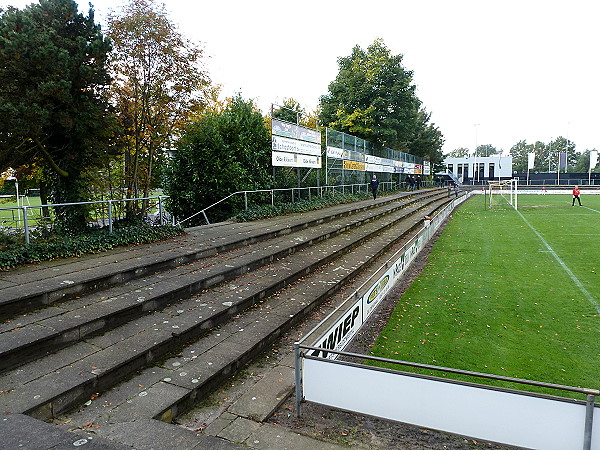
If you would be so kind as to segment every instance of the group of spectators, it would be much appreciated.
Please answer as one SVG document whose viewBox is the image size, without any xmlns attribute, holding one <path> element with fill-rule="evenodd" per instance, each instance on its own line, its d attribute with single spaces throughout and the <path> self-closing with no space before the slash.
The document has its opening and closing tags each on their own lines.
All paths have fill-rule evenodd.
<svg viewBox="0 0 600 450">
<path fill-rule="evenodd" d="M 420 189 L 422 185 L 422 181 L 420 175 L 418 175 L 414 177 L 409 174 L 406 179 L 408 190 L 411 190 Z"/>
</svg>

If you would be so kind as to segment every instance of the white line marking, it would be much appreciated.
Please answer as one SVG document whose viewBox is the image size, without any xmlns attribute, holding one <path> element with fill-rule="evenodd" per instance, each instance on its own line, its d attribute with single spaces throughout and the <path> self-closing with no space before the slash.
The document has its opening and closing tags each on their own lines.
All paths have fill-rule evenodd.
<svg viewBox="0 0 600 450">
<path fill-rule="evenodd" d="M 590 208 L 586 206 L 582 206 L 583 208 L 593 211 L 597 213 L 600 213 L 600 211 L 596 210 L 592 208 Z"/>
<path fill-rule="evenodd" d="M 516 211 L 523 220 L 542 242 L 556 260 L 567 273 L 572 280 L 590 302 L 595 308 L 600 315 L 600 305 L 592 295 L 587 291 L 583 285 L 574 274 L 566 265 L 552 248 L 541 235 L 527 220 L 520 211 Z"/>
</svg>

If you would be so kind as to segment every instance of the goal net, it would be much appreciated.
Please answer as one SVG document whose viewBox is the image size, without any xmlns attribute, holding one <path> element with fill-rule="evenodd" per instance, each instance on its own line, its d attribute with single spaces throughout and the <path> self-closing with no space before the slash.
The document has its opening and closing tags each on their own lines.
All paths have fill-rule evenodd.
<svg viewBox="0 0 600 450">
<path fill-rule="evenodd" d="M 517 185 L 518 179 L 510 179 L 512 180 L 494 181 L 490 181 L 488 189 L 489 197 L 489 209 L 504 209 L 511 208 L 518 209 L 517 190 Z"/>
</svg>

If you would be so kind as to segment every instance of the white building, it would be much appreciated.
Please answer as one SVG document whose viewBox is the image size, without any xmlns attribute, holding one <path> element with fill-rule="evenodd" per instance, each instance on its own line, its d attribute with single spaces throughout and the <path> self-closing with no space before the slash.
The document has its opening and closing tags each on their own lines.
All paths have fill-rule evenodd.
<svg viewBox="0 0 600 450">
<path fill-rule="evenodd" d="M 503 156 L 499 154 L 486 157 L 470 156 L 457 158 L 449 157 L 444 160 L 444 164 L 446 169 L 446 173 L 452 173 L 458 180 L 464 184 L 469 184 L 474 182 L 476 184 L 485 183 L 490 180 L 508 179 L 512 177 L 512 156 Z"/>
</svg>

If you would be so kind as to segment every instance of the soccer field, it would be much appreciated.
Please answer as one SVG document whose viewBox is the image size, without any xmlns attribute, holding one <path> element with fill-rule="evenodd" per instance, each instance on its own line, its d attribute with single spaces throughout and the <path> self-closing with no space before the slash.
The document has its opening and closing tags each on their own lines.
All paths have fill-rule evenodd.
<svg viewBox="0 0 600 450">
<path fill-rule="evenodd" d="M 571 195 L 519 195 L 519 209 L 486 209 L 483 195 L 476 195 L 456 211 L 435 245 L 423 272 L 402 297 L 383 332 L 372 349 L 372 354 L 389 358 L 544 382 L 599 389 L 600 382 L 600 195 L 587 195 L 581 197 L 583 206 L 571 207 Z M 499 385 L 523 389 L 519 386 L 490 382 Z M 439 372 L 424 372 L 440 376 Z M 541 391 L 561 395 L 565 393 Z M 469 378 L 450 375 L 465 380 Z"/>
</svg>

